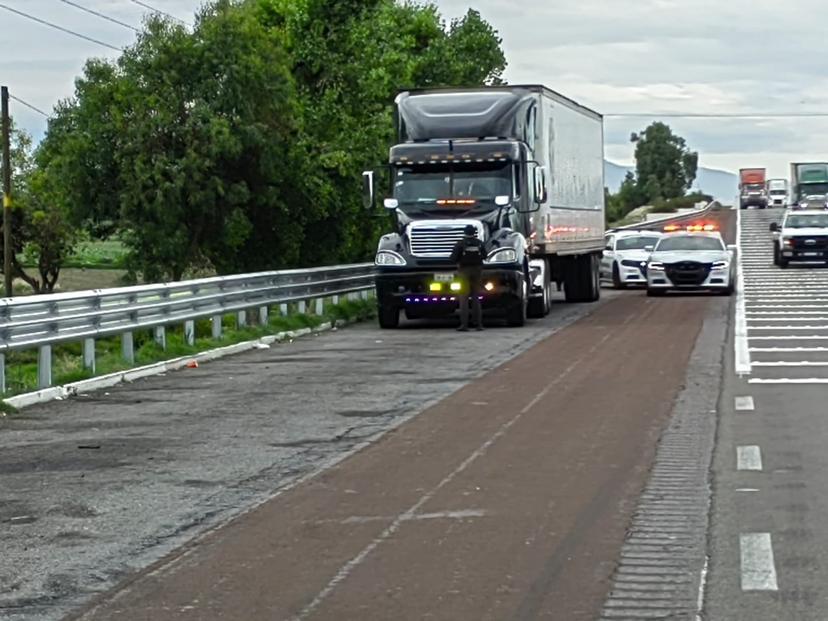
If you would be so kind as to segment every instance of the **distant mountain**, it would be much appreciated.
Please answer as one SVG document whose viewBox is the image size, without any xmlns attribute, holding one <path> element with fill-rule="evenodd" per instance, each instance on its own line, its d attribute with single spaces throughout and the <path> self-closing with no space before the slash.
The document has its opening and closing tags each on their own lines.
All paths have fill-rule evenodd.
<svg viewBox="0 0 828 621">
<path fill-rule="evenodd" d="M 721 170 L 699 167 L 697 177 L 692 189 L 699 190 L 729 204 L 738 193 L 738 178 L 736 174 Z M 628 171 L 634 172 L 634 168 L 620 165 L 609 161 L 605 161 L 605 183 L 612 193 L 618 190 Z"/>
</svg>

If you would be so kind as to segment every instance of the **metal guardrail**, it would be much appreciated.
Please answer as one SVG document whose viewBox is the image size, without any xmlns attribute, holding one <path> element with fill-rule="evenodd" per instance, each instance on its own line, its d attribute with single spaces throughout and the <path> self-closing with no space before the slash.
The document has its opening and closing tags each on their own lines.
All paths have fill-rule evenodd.
<svg viewBox="0 0 828 621">
<path fill-rule="evenodd" d="M 633 224 L 616 227 L 609 229 L 614 231 L 633 230 L 650 230 L 654 228 L 660 228 L 665 224 L 673 222 L 681 222 L 687 220 L 693 220 L 708 214 L 721 205 L 718 200 L 713 200 L 703 208 L 678 214 L 665 214 L 665 217 Z"/>
<path fill-rule="evenodd" d="M 309 269 L 277 271 L 201 279 L 165 284 L 156 284 L 68 293 L 0 299 L 0 395 L 6 391 L 5 357 L 7 352 L 38 348 L 38 383 L 41 390 L 52 385 L 52 345 L 83 341 L 83 362 L 85 368 L 95 372 L 95 341 L 100 338 L 121 335 L 123 360 L 131 364 L 135 361 L 133 334 L 135 330 L 154 330 L 156 343 L 166 347 L 165 327 L 183 323 L 186 343 L 195 343 L 195 320 L 210 318 L 213 338 L 221 337 L 223 316 L 235 313 L 239 327 L 247 324 L 247 311 L 258 310 L 258 323 L 266 324 L 271 307 L 279 305 L 281 314 L 288 314 L 288 304 L 297 303 L 301 312 L 306 312 L 308 302 L 315 301 L 314 313 L 323 314 L 325 298 L 332 298 L 335 304 L 339 297 L 359 295 L 365 299 L 374 287 L 374 264 L 356 264 Z"/>
</svg>

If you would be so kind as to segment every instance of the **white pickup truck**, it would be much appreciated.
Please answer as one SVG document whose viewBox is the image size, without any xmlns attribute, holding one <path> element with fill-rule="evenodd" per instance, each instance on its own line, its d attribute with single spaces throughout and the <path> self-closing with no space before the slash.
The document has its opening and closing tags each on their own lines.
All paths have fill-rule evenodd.
<svg viewBox="0 0 828 621">
<path fill-rule="evenodd" d="M 773 252 L 774 264 L 785 269 L 791 262 L 822 263 L 828 262 L 828 211 L 824 210 L 787 211 L 780 224 L 770 223 L 770 230 L 773 234 L 774 246 Z"/>
</svg>

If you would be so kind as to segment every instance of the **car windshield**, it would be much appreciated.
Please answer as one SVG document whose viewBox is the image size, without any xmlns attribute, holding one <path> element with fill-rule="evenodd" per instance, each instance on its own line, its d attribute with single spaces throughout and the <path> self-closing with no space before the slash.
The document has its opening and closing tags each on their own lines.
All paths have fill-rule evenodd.
<svg viewBox="0 0 828 621">
<path fill-rule="evenodd" d="M 790 215 L 785 221 L 784 228 L 793 228 L 797 229 L 806 228 L 828 228 L 828 213 L 824 214 L 808 214 Z"/>
<path fill-rule="evenodd" d="M 410 167 L 403 167 L 396 169 L 394 183 L 394 196 L 404 210 L 407 205 L 434 205 L 439 199 L 454 198 L 468 198 L 492 204 L 496 196 L 513 196 L 512 166 L 509 162 L 494 164 L 464 164 L 456 166 L 437 166 L 433 165 Z"/>
<path fill-rule="evenodd" d="M 659 237 L 651 236 L 633 236 L 619 239 L 616 244 L 616 250 L 642 250 L 648 247 L 654 247 L 660 239 Z"/>
<path fill-rule="evenodd" d="M 683 236 L 673 236 L 664 238 L 660 241 L 655 250 L 658 252 L 669 251 L 716 251 L 724 249 L 722 241 L 714 237 L 682 235 Z"/>
</svg>

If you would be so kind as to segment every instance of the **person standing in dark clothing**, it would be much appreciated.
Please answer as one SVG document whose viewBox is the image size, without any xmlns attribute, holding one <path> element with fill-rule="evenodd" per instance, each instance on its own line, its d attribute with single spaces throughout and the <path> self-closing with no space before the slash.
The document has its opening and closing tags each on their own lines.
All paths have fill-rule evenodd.
<svg viewBox="0 0 828 621">
<path fill-rule="evenodd" d="M 476 228 L 472 225 L 466 225 L 464 232 L 464 237 L 455 245 L 451 257 L 452 262 L 457 263 L 462 285 L 462 289 L 459 296 L 461 324 L 458 331 L 468 331 L 469 325 L 470 301 L 474 313 L 476 330 L 483 330 L 482 315 L 482 306 L 479 298 L 482 288 L 482 269 L 484 254 L 483 242 L 477 236 Z"/>
</svg>

